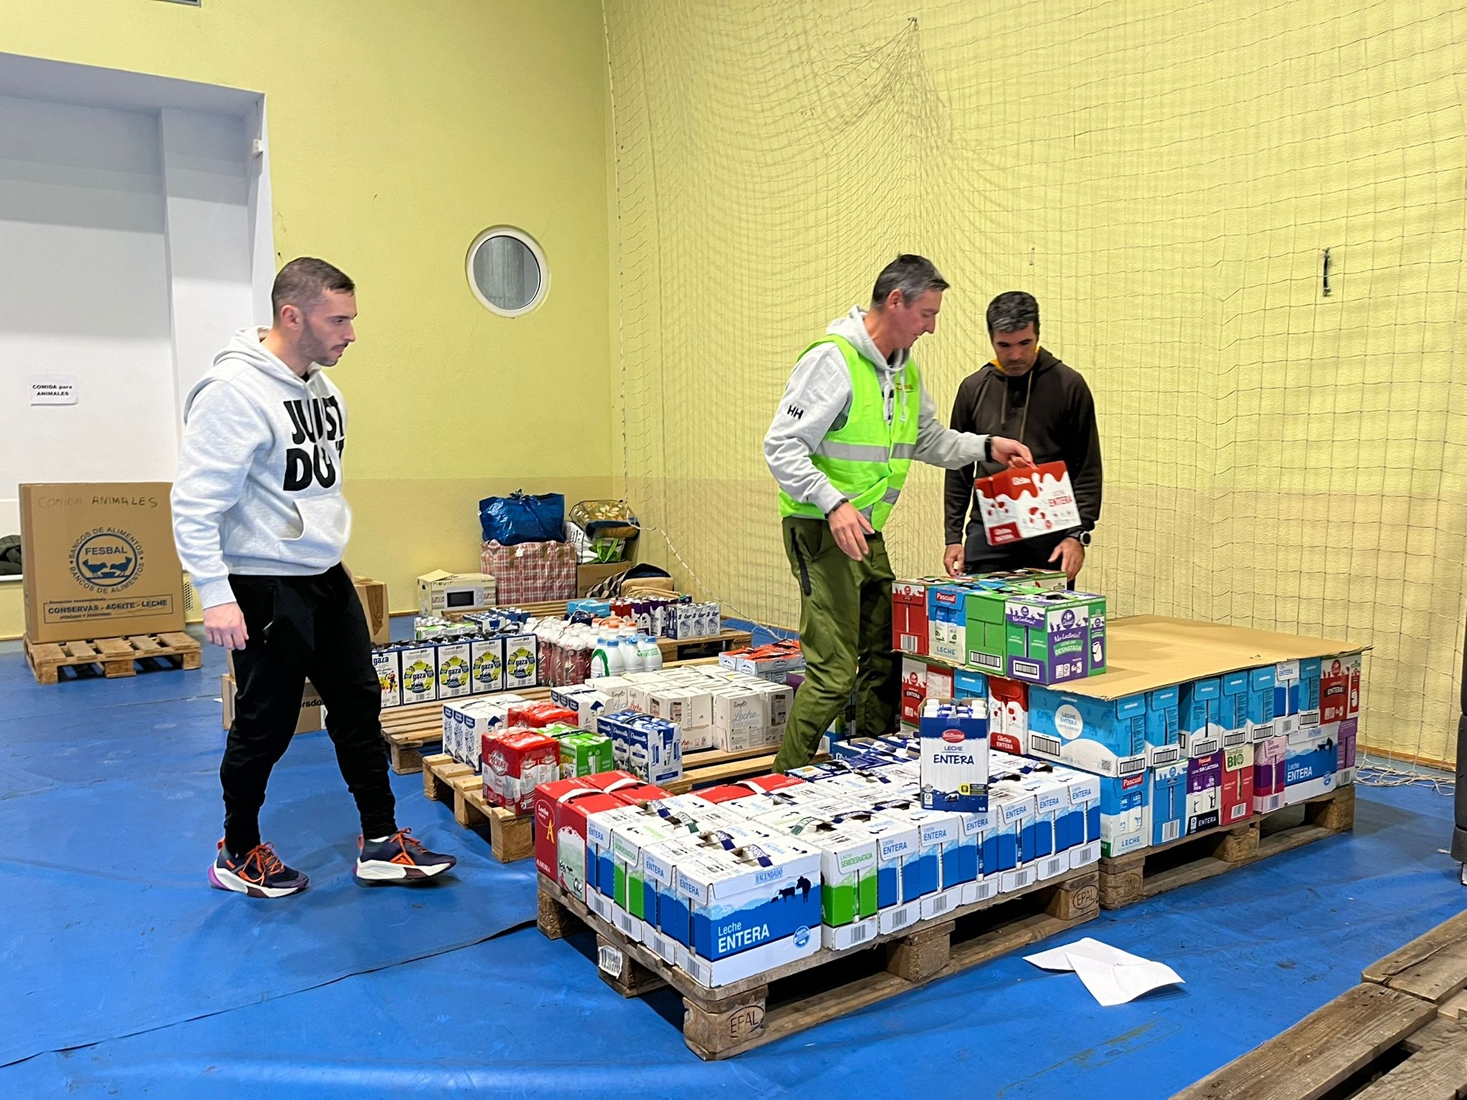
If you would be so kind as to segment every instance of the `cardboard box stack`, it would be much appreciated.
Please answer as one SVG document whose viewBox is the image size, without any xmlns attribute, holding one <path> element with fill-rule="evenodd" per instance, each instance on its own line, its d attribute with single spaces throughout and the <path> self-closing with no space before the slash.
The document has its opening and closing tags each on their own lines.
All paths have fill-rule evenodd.
<svg viewBox="0 0 1467 1100">
<path fill-rule="evenodd" d="M 529 618 L 506 611 L 467 617 L 459 623 L 433 619 L 434 628 L 431 636 L 373 647 L 373 660 L 382 694 L 382 708 L 500 693 L 535 686 L 540 682 L 536 638 L 525 629 Z"/>
</svg>

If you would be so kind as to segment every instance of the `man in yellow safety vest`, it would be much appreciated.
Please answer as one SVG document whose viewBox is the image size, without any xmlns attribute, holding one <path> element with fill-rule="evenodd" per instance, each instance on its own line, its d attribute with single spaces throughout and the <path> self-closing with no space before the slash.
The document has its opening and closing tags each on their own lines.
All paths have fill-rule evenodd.
<svg viewBox="0 0 1467 1100">
<path fill-rule="evenodd" d="M 909 350 L 921 335 L 933 332 L 947 282 L 928 259 L 904 253 L 885 267 L 876 280 L 869 310 L 856 307 L 830 324 L 826 336 L 809 346 L 798 361 L 764 441 L 765 458 L 778 484 L 784 547 L 801 591 L 800 639 L 807 667 L 774 768 L 781 772 L 808 763 L 826 729 L 856 692 L 856 730 L 863 735 L 881 735 L 896 728 L 899 675 L 891 645 L 891 568 L 881 534 L 914 460 L 950 469 L 988 460 L 1019 466 L 1033 462 L 1027 448 L 1012 439 L 951 431 L 941 424 Z"/>
</svg>

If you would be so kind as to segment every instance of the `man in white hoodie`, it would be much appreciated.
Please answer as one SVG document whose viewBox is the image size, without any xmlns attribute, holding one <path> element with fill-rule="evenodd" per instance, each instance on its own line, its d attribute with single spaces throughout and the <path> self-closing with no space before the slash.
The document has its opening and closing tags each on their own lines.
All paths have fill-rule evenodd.
<svg viewBox="0 0 1467 1100">
<path fill-rule="evenodd" d="M 933 332 L 947 283 L 929 260 L 904 253 L 883 269 L 876 280 L 869 311 L 856 307 L 829 325 L 826 337 L 811 344 L 798 361 L 764 441 L 765 458 L 778 484 L 785 550 L 801 592 L 800 639 L 807 667 L 774 768 L 782 772 L 809 762 L 824 732 L 856 691 L 856 730 L 863 735 L 881 735 L 895 729 L 900 672 L 892 656 L 891 568 L 881 534 L 914 460 L 951 469 L 986 459 L 1015 466 L 1033 464 L 1028 448 L 1011 439 L 952 431 L 941 424 L 909 350 L 921 335 Z"/>
<path fill-rule="evenodd" d="M 286 866 L 260 838 L 258 818 L 270 772 L 291 742 L 306 678 L 320 691 L 341 772 L 356 800 L 362 827 L 355 873 L 362 883 L 418 882 L 455 866 L 455 857 L 430 852 L 396 824 L 385 741 L 380 724 L 380 693 L 363 609 L 341 560 L 352 517 L 341 490 L 347 418 L 342 394 L 319 368 L 335 365 L 355 338 L 354 283 L 342 272 L 320 259 L 300 258 L 282 267 L 272 289 L 273 325 L 240 330 L 186 399 L 184 434 L 172 497 L 176 546 L 203 606 L 208 641 L 232 649 L 239 693 L 220 771 L 225 807 L 224 836 L 208 875 L 213 886 L 255 897 L 283 897 L 305 888 L 308 877 Z"/>
</svg>

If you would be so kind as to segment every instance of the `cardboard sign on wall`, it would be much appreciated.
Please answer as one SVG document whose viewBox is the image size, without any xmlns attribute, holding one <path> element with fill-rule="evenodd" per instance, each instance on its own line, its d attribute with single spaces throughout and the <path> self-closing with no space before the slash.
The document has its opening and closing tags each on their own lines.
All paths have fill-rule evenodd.
<svg viewBox="0 0 1467 1100">
<path fill-rule="evenodd" d="M 170 483 L 38 483 L 19 486 L 26 632 L 32 642 L 58 642 L 183 630 L 185 624 L 181 566 L 174 547 L 169 500 Z"/>
</svg>

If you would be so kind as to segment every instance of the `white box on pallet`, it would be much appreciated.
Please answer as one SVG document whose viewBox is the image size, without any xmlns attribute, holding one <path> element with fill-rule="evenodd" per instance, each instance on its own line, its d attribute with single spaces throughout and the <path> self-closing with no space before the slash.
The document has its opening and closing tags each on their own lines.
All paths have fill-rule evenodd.
<svg viewBox="0 0 1467 1100">
<path fill-rule="evenodd" d="M 438 697 L 437 690 L 437 646 L 432 644 L 404 648 L 400 651 L 402 686 L 402 700 L 404 705 L 435 701 Z"/>
</svg>

